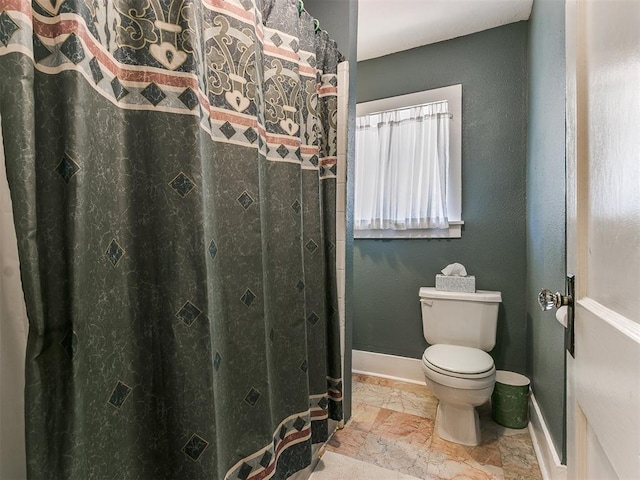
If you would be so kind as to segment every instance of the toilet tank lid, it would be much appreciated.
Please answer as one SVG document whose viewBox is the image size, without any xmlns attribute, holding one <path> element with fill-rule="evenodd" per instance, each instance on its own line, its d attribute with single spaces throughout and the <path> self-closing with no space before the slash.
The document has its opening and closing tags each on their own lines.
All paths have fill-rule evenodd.
<svg viewBox="0 0 640 480">
<path fill-rule="evenodd" d="M 440 299 L 457 300 L 481 302 L 496 303 L 501 303 L 501 292 L 478 290 L 474 293 L 454 292 L 438 290 L 434 287 L 421 287 L 419 291 L 420 300 L 427 299 Z"/>
</svg>

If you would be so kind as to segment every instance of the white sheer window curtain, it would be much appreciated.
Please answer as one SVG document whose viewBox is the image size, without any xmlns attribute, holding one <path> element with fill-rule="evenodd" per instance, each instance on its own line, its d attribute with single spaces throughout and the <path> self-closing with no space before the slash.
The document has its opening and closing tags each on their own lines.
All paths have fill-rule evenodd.
<svg viewBox="0 0 640 480">
<path fill-rule="evenodd" d="M 447 101 L 371 114 L 357 118 L 356 138 L 354 228 L 358 230 L 378 230 L 437 229 L 448 228 L 447 207 L 447 177 L 449 161 L 449 127 L 451 118 Z"/>
</svg>

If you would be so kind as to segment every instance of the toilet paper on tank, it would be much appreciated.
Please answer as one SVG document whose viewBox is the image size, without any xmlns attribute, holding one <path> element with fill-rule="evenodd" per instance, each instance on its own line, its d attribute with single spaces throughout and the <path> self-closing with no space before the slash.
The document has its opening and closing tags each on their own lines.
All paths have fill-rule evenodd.
<svg viewBox="0 0 640 480">
<path fill-rule="evenodd" d="M 443 269 L 441 271 L 443 275 L 448 276 L 457 276 L 466 277 L 467 273 L 466 269 L 463 264 L 457 263 L 453 263 L 448 265 Z"/>
<path fill-rule="evenodd" d="M 435 284 L 436 290 L 456 292 L 473 293 L 476 291 L 475 286 L 475 276 L 471 276 L 467 275 L 466 267 L 459 263 L 448 264 L 442 271 L 442 274 L 437 274 Z"/>
</svg>

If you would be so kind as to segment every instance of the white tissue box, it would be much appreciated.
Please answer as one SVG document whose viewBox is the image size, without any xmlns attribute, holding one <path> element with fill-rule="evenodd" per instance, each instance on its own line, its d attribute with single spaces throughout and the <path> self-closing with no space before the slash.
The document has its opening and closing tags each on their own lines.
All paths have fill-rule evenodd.
<svg viewBox="0 0 640 480">
<path fill-rule="evenodd" d="M 476 292 L 475 283 L 475 276 L 472 275 L 464 277 L 460 276 L 446 276 L 438 273 L 436 276 L 435 286 L 436 290 L 457 292 L 474 293 Z"/>
</svg>

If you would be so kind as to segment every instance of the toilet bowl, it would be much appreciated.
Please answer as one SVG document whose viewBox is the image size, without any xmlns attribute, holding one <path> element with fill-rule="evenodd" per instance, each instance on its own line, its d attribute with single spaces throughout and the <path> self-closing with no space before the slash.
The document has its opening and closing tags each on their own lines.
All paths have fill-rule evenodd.
<svg viewBox="0 0 640 480">
<path fill-rule="evenodd" d="M 495 382 L 496 370 L 492 358 L 485 352 L 479 349 L 461 346 L 440 344 L 429 347 L 425 350 L 422 360 L 422 365 L 427 385 L 439 400 L 435 427 L 440 437 L 446 440 L 461 444 L 474 446 L 479 444 L 481 438 L 478 414 L 475 408 L 487 402 L 492 394 Z"/>
<path fill-rule="evenodd" d="M 421 287 L 420 292 L 424 337 L 430 345 L 425 351 L 422 358 L 422 366 L 427 385 L 439 401 L 436 417 L 435 428 L 439 436 L 446 440 L 465 445 L 478 445 L 481 441 L 479 419 L 475 407 L 482 405 L 489 400 L 495 384 L 496 370 L 492 357 L 487 353 L 495 346 L 498 310 L 501 299 L 501 292 L 479 291 L 471 293 L 439 291 L 431 287 Z"/>
</svg>

